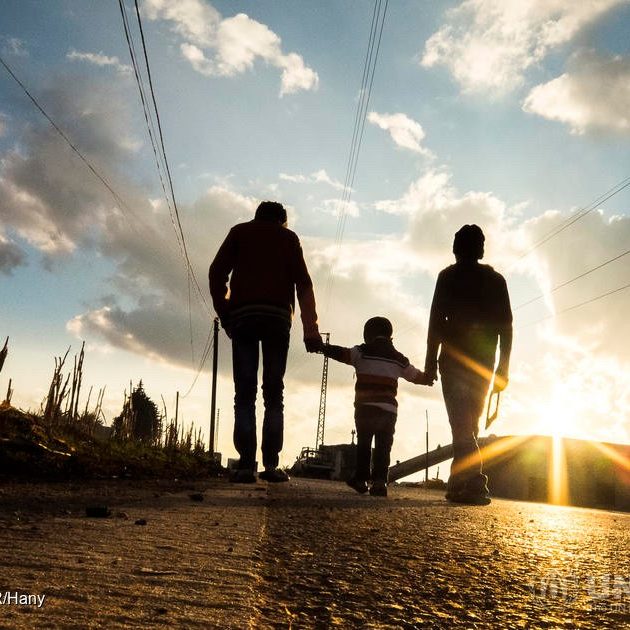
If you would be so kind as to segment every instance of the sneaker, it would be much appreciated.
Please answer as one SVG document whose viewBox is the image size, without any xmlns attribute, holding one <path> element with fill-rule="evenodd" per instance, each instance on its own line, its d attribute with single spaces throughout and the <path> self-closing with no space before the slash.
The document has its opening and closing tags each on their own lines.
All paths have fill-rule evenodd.
<svg viewBox="0 0 630 630">
<path fill-rule="evenodd" d="M 366 481 L 355 479 L 357 478 L 353 478 L 346 481 L 347 485 L 353 489 L 360 494 L 364 494 L 368 491 L 368 487 Z"/>
<path fill-rule="evenodd" d="M 277 483 L 288 482 L 290 479 L 289 475 L 283 470 L 278 468 L 273 468 L 267 469 L 259 473 L 258 478 L 265 481 L 273 483 Z"/>
<path fill-rule="evenodd" d="M 235 483 L 240 483 L 247 484 L 256 483 L 256 477 L 252 469 L 236 469 L 231 472 L 229 479 L 230 482 Z"/>
<path fill-rule="evenodd" d="M 450 491 L 446 493 L 445 498 L 450 502 L 471 505 L 476 505 L 483 506 L 491 504 L 491 499 L 488 493 L 484 492 L 480 493 L 473 493 L 465 491 L 456 492 Z"/>
<path fill-rule="evenodd" d="M 387 497 L 387 485 L 383 482 L 373 482 L 369 490 L 370 495 L 372 496 Z"/>
</svg>

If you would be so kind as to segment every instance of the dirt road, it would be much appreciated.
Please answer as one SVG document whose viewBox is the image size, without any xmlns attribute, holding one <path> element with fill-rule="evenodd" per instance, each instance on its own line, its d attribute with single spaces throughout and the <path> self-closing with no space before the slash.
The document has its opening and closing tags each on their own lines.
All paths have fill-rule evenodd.
<svg viewBox="0 0 630 630">
<path fill-rule="evenodd" d="M 475 628 L 615 628 L 630 627 L 630 514 L 494 500 L 488 508 L 446 505 L 440 494 L 409 488 L 392 488 L 388 500 L 357 495 L 340 483 L 300 480 L 280 485 L 235 486 L 218 480 L 191 484 L 176 483 L 106 482 L 98 484 L 6 485 L 0 488 L 0 628 L 162 628 Z M 112 512 L 108 518 L 86 518 L 85 507 L 105 504 Z"/>
</svg>

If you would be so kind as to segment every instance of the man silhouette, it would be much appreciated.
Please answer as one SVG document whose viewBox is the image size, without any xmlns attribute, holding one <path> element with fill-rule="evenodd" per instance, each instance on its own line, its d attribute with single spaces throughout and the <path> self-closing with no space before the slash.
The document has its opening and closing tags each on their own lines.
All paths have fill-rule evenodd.
<svg viewBox="0 0 630 630">
<path fill-rule="evenodd" d="M 446 499 L 463 503 L 486 504 L 490 502 L 486 477 L 482 471 L 482 461 L 477 442 L 479 422 L 488 388 L 494 374 L 494 391 L 501 391 L 507 386 L 509 363 L 512 341 L 512 313 L 505 279 L 490 266 L 478 263 L 484 254 L 484 234 L 477 225 L 464 225 L 455 235 L 453 246 L 456 263 L 442 270 L 438 276 L 431 308 L 425 366 L 427 378 L 437 379 L 438 349 L 441 345 L 439 365 L 443 394 L 452 433 L 454 456 L 447 488 Z M 495 372 L 495 356 L 498 342 L 500 349 L 499 361 Z"/>
<path fill-rule="evenodd" d="M 263 364 L 262 389 L 265 410 L 262 431 L 262 455 L 264 470 L 258 477 L 271 482 L 288 481 L 288 475 L 278 467 L 283 441 L 283 382 L 288 352 L 290 328 L 294 310 L 296 293 L 299 302 L 306 349 L 310 352 L 317 351 L 322 343 L 318 328 L 313 288 L 297 235 L 287 228 L 287 211 L 280 203 L 265 201 L 258 206 L 253 220 L 233 226 L 208 270 L 210 289 L 214 307 L 224 329 L 232 341 L 233 374 L 235 390 L 234 445 L 240 456 L 238 469 L 230 479 L 238 483 L 255 483 L 254 471 L 257 448 L 255 407 L 260 344 Z"/>
</svg>

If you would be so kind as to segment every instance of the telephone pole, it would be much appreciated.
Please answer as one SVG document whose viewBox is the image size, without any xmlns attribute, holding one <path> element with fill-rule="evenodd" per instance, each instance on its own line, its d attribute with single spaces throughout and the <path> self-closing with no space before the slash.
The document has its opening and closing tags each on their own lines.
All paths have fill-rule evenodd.
<svg viewBox="0 0 630 630">
<path fill-rule="evenodd" d="M 426 461 L 425 474 L 425 483 L 428 482 L 429 476 L 428 478 L 429 470 L 428 460 L 429 446 L 429 428 L 428 413 L 428 409 L 425 409 L 426 421 L 426 456 L 425 463 Z"/>
<path fill-rule="evenodd" d="M 218 341 L 219 319 L 215 317 L 213 324 L 213 366 L 212 379 L 211 402 L 211 412 L 209 438 L 209 449 L 210 457 L 213 458 L 215 451 L 215 425 L 216 403 L 216 390 L 217 382 L 218 360 Z"/>
</svg>

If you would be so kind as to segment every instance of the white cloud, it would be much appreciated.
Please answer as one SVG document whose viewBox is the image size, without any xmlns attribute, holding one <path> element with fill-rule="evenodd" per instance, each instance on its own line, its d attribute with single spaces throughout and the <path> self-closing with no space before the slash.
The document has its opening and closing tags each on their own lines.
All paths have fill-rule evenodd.
<svg viewBox="0 0 630 630">
<path fill-rule="evenodd" d="M 539 62 L 552 50 L 572 40 L 581 29 L 599 18 L 613 7 L 625 4 L 626 0 L 582 0 L 578 2 L 571 0 L 506 0 L 499 2 L 492 0 L 467 0 L 457 7 L 448 11 L 446 23 L 427 40 L 420 63 L 426 67 L 441 65 L 447 67 L 464 92 L 471 92 L 489 90 L 496 93 L 505 92 L 521 85 L 525 71 Z"/>
<path fill-rule="evenodd" d="M 421 145 L 425 137 L 425 132 L 420 124 L 403 113 L 389 114 L 380 114 L 376 112 L 370 112 L 367 119 L 371 123 L 388 132 L 396 145 L 429 157 L 433 154 L 426 148 Z"/>
<path fill-rule="evenodd" d="M 340 210 L 342 210 L 348 216 L 356 218 L 356 217 L 360 216 L 360 208 L 356 201 L 350 200 L 342 201 L 338 199 L 328 199 L 321 202 L 321 205 L 317 209 L 334 216 L 339 216 Z"/>
<path fill-rule="evenodd" d="M 225 19 L 211 5 L 200 0 L 187 0 L 177 3 L 170 3 L 165 0 L 146 0 L 144 7 L 148 18 L 152 20 L 164 19 L 172 23 L 174 31 L 185 40 L 179 45 L 182 55 L 196 71 L 206 76 L 232 76 L 251 70 L 258 59 L 282 70 L 280 96 L 294 93 L 300 90 L 315 90 L 318 86 L 319 78 L 316 72 L 304 64 L 303 58 L 295 52 L 283 53 L 280 37 L 267 26 L 241 13 Z"/>
<path fill-rule="evenodd" d="M 29 56 L 29 52 L 24 41 L 16 37 L 0 37 L 0 41 L 2 41 L 2 50 L 3 54 L 21 57 L 25 57 Z"/>
<path fill-rule="evenodd" d="M 570 62 L 570 71 L 546 83 L 538 85 L 532 89 L 522 105 L 524 111 L 567 124 L 575 134 L 601 130 L 612 132 L 630 133 L 630 58 L 618 56 L 604 58 L 591 51 L 576 54 Z"/>
<path fill-rule="evenodd" d="M 279 178 L 282 180 L 291 182 L 304 184 L 323 183 L 328 185 L 337 190 L 344 190 L 344 185 L 340 182 L 331 178 L 323 168 L 319 170 L 314 172 L 309 175 L 304 175 L 300 174 L 294 175 L 284 173 L 280 173 Z"/>
<path fill-rule="evenodd" d="M 0 137 L 2 137 L 6 134 L 7 126 L 7 116 L 4 114 L 0 112 Z"/>
<path fill-rule="evenodd" d="M 216 31 L 221 21 L 221 15 L 210 3 L 197 0 L 179 0 L 175 2 L 168 0 L 144 0 L 143 9 L 150 20 L 164 19 L 171 22 L 173 30 L 184 38 L 201 46 L 207 47 L 213 45 L 216 37 Z"/>
<path fill-rule="evenodd" d="M 101 67 L 113 67 L 114 69 L 122 74 L 130 74 L 132 70 L 130 66 L 120 62 L 119 58 L 115 56 L 108 56 L 100 52 L 98 53 L 82 52 L 72 50 L 66 54 L 66 59 L 77 61 L 82 61 Z"/>
</svg>

